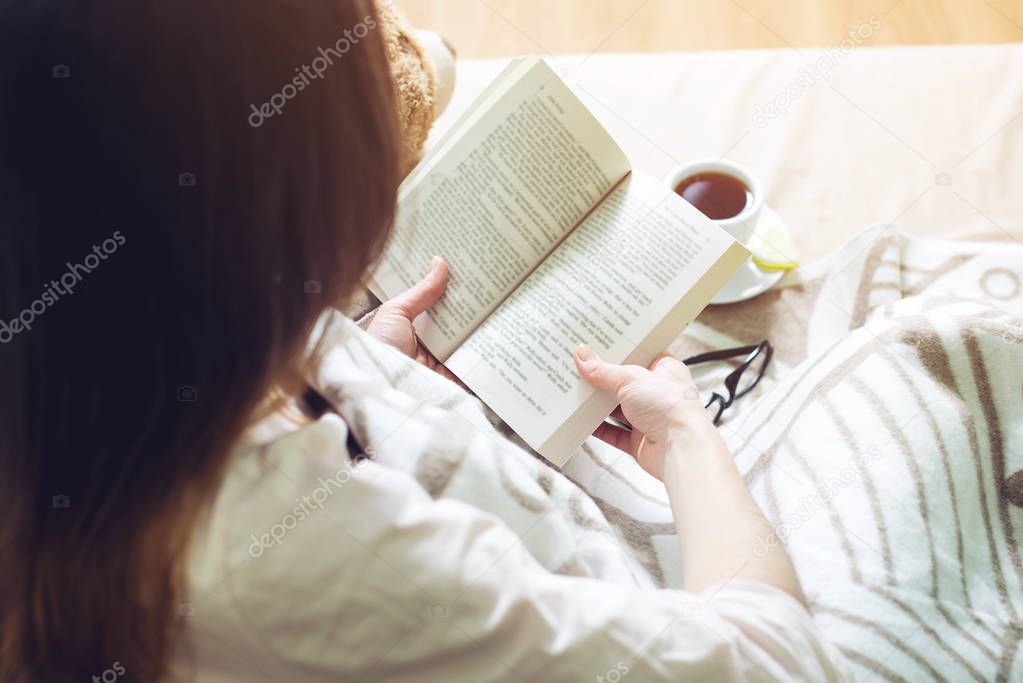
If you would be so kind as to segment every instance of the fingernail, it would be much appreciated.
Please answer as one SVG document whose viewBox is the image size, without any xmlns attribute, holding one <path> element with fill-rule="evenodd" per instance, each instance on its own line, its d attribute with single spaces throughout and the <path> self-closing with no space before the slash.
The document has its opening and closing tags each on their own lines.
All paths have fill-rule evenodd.
<svg viewBox="0 0 1023 683">
<path fill-rule="evenodd" d="M 430 264 L 430 269 L 431 271 L 437 268 L 441 264 L 442 260 L 441 256 L 436 255 L 432 257 Z"/>
<path fill-rule="evenodd" d="M 595 355 L 591 348 L 584 344 L 579 344 L 575 351 L 577 357 L 583 362 L 587 362 L 595 358 Z"/>
</svg>

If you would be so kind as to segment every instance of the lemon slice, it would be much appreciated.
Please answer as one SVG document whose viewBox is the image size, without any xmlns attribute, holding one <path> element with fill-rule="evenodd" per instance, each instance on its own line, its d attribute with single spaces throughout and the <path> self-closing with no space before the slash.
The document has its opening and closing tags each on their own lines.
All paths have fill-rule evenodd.
<svg viewBox="0 0 1023 683">
<path fill-rule="evenodd" d="M 755 233 L 750 245 L 753 262 L 763 270 L 772 271 L 779 271 L 795 269 L 800 265 L 798 252 L 792 241 L 788 228 L 777 214 L 772 210 L 765 207 L 758 222 Z"/>
</svg>

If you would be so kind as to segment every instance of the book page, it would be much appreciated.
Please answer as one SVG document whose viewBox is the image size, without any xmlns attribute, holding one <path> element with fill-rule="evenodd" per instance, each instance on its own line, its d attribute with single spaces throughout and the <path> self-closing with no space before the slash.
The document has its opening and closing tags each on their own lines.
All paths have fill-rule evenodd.
<svg viewBox="0 0 1023 683">
<path fill-rule="evenodd" d="M 610 392 L 598 392 L 579 380 L 571 355 L 578 344 L 585 343 L 610 362 L 648 365 L 690 322 L 749 255 L 743 247 L 659 181 L 635 173 L 615 189 L 454 354 L 447 365 L 537 451 L 560 465 L 618 403 Z"/>
<path fill-rule="evenodd" d="M 444 148 L 428 156 L 428 170 L 420 169 L 401 190 L 393 238 L 374 276 L 374 294 L 389 299 L 421 280 L 434 254 L 447 258 L 451 275 L 444 297 L 415 323 L 422 342 L 443 362 L 628 172 L 628 160 L 602 127 L 545 63 L 533 58 L 510 70 L 517 78 L 506 88 L 487 91 L 492 104 L 469 116 L 458 136 L 445 141 Z"/>
<path fill-rule="evenodd" d="M 457 120 L 436 141 L 428 140 L 424 155 L 420 162 L 410 173 L 405 182 L 406 186 L 418 182 L 415 177 L 428 174 L 432 168 L 432 160 L 449 148 L 479 116 L 481 112 L 485 112 L 524 74 L 532 68 L 533 62 L 528 58 L 513 58 L 496 77 L 459 116 Z"/>
</svg>

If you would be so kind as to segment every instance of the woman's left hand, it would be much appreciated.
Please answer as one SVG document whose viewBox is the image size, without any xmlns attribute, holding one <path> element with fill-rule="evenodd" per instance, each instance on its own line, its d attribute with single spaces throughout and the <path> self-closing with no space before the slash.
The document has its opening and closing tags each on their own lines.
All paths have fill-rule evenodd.
<svg viewBox="0 0 1023 683">
<path fill-rule="evenodd" d="M 442 297 L 448 282 L 448 267 L 443 258 L 436 256 L 433 260 L 429 271 L 421 281 L 401 294 L 381 304 L 366 330 L 373 336 L 449 379 L 458 381 L 434 356 L 419 343 L 413 324 L 414 319 L 435 304 Z"/>
</svg>

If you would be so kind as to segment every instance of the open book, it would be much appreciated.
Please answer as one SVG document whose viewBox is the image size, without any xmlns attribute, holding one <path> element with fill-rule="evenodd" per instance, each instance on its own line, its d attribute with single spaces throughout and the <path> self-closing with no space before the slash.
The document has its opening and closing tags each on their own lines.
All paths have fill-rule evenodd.
<svg viewBox="0 0 1023 683">
<path fill-rule="evenodd" d="M 442 300 L 415 322 L 423 344 L 537 451 L 560 467 L 618 403 L 612 392 L 594 390 L 579 378 L 572 359 L 574 348 L 584 342 L 609 362 L 648 365 L 678 336 L 749 256 L 747 250 L 664 184 L 632 171 L 627 158 L 594 117 L 543 60 L 533 57 L 513 61 L 434 147 L 401 186 L 394 236 L 369 286 L 384 301 L 420 281 L 435 254 L 448 259 L 450 281 Z"/>
</svg>

